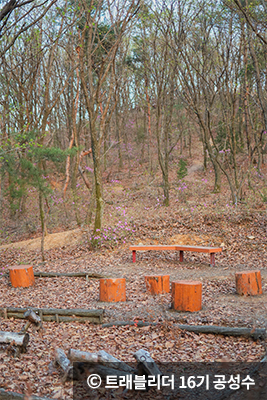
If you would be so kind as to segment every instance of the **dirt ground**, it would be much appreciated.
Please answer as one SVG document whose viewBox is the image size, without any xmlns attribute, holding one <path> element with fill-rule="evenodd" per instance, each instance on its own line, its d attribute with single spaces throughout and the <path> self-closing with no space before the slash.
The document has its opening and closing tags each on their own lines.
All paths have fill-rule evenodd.
<svg viewBox="0 0 267 400">
<path fill-rule="evenodd" d="M 178 243 L 190 245 L 208 245 L 213 244 L 222 246 L 224 252 L 215 254 L 216 263 L 214 267 L 209 266 L 209 254 L 185 252 L 183 264 L 179 262 L 179 254 L 171 251 L 159 252 L 155 251 L 137 252 L 137 262 L 133 264 L 128 244 L 124 244 L 114 251 L 108 250 L 99 250 L 95 252 L 90 252 L 74 259 L 67 257 L 65 261 L 59 258 L 34 267 L 34 270 L 63 272 L 86 271 L 111 277 L 126 278 L 127 288 L 127 299 L 125 304 L 120 303 L 114 304 L 99 302 L 99 280 L 91 280 L 87 283 L 84 278 L 36 278 L 36 285 L 32 288 L 12 288 L 7 277 L 1 279 L 0 293 L 2 306 L 31 306 L 33 297 L 35 307 L 67 307 L 71 304 L 73 308 L 105 308 L 105 322 L 136 319 L 154 321 L 158 318 L 173 319 L 194 324 L 205 323 L 233 326 L 245 326 L 266 328 L 267 314 L 266 298 L 267 294 L 267 271 L 264 257 L 257 263 L 261 271 L 263 294 L 257 297 L 249 296 L 237 296 L 235 289 L 235 272 L 251 269 L 252 257 L 249 264 L 236 262 L 239 257 L 237 252 L 233 260 L 229 260 L 227 247 L 222 241 L 223 237 L 208 234 L 199 236 L 192 234 L 177 234 L 166 238 L 166 243 Z M 203 283 L 203 309 L 197 313 L 178 313 L 171 310 L 171 294 L 160 295 L 157 299 L 147 294 L 144 275 L 162 274 L 170 276 L 170 281 L 181 280 L 197 280 Z M 69 248 L 70 240 L 77 243 L 83 236 L 82 230 L 77 230 L 48 235 L 47 242 L 47 249 L 53 249 L 60 243 L 62 249 Z M 40 243 L 38 239 L 15 243 L 14 248 L 23 248 L 27 250 L 37 250 Z M 137 235 L 135 243 L 158 243 L 158 240 L 142 239 Z M 72 245 L 74 253 L 76 247 Z M 2 246 L 0 250 L 8 247 Z"/>
<path fill-rule="evenodd" d="M 128 246 L 124 245 L 114 251 L 107 249 L 71 257 L 59 256 L 58 260 L 36 265 L 33 269 L 40 271 L 86 271 L 112 277 L 126 277 L 127 302 L 113 303 L 104 303 L 99 301 L 99 281 L 95 279 L 61 277 L 57 278 L 36 278 L 35 286 L 28 288 L 11 288 L 8 277 L 0 278 L 0 290 L 1 306 L 30 307 L 105 309 L 104 322 L 125 321 L 138 321 L 157 322 L 159 326 L 149 326 L 144 328 L 126 327 L 102 328 L 93 324 L 63 323 L 44 323 L 44 330 L 40 335 L 33 326 L 29 330 L 31 338 L 27 353 L 20 356 L 20 362 L 13 357 L 0 352 L 0 359 L 7 367 L 0 381 L 0 387 L 28 394 L 28 386 L 34 394 L 63 399 L 72 399 L 72 386 L 67 382 L 62 384 L 62 371 L 52 366 L 55 348 L 60 347 L 67 353 L 70 347 L 92 352 L 103 349 L 125 362 L 134 361 L 133 353 L 141 348 L 147 349 L 156 361 L 255 361 L 261 359 L 265 353 L 265 341 L 254 341 L 248 338 L 239 338 L 181 332 L 174 327 L 177 322 L 195 325 L 218 325 L 222 326 L 266 328 L 267 307 L 266 302 L 267 270 L 261 267 L 263 295 L 255 297 L 238 296 L 235 292 L 235 271 L 249 269 L 249 265 L 238 265 L 227 262 L 226 250 L 221 254 L 216 254 L 216 267 L 209 267 L 209 255 L 185 253 L 185 261 L 181 264 L 175 252 L 137 252 L 137 262 L 133 264 Z M 179 313 L 171 309 L 171 293 L 154 296 L 147 293 L 143 276 L 152 274 L 170 274 L 170 280 L 200 280 L 203 285 L 203 309 L 195 313 Z M 24 326 L 24 321 L 1 319 L 1 330 L 18 331 Z M 14 374 L 18 377 L 14 381 Z"/>
<path fill-rule="evenodd" d="M 212 187 L 211 179 L 194 163 L 183 185 L 188 185 L 189 194 L 179 191 L 179 182 L 172 187 L 170 207 L 164 208 L 159 196 L 161 180 L 158 176 L 151 187 L 138 172 L 129 179 L 128 174 L 118 183 L 113 182 L 105 184 L 106 212 L 105 232 L 112 227 L 112 234 L 97 250 L 90 247 L 88 229 L 82 228 L 50 234 L 45 239 L 46 263 L 41 263 L 40 238 L 3 245 L 0 249 L 0 308 L 11 307 L 32 307 L 104 309 L 104 322 L 129 321 L 133 322 L 142 321 L 157 324 L 143 327 L 130 326 L 106 328 L 91 324 L 45 322 L 43 331 L 38 333 L 32 325 L 29 329 L 30 341 L 26 353 L 17 358 L 5 348 L 0 354 L 0 388 L 23 393 L 28 397 L 32 394 L 67 400 L 73 399 L 72 382 L 63 382 L 62 370 L 53 364 L 56 348 L 61 348 L 67 353 L 70 348 L 93 352 L 104 349 L 122 361 L 129 362 L 134 361 L 133 353 L 141 348 L 149 351 L 155 361 L 171 362 L 258 361 L 267 353 L 265 340 L 256 341 L 246 337 L 227 337 L 209 334 L 197 334 L 179 330 L 175 324 L 206 325 L 216 325 L 234 327 L 267 328 L 267 278 L 266 229 L 267 221 L 265 205 L 257 204 L 250 208 L 246 205 L 236 208 L 230 204 L 224 192 L 220 195 L 211 193 Z M 8 266 L 18 264 L 32 264 L 35 271 L 57 272 L 85 271 L 115 278 L 126 278 L 126 302 L 104 303 L 99 301 L 99 280 L 72 277 L 36 278 L 35 285 L 29 288 L 11 288 L 8 276 Z M 168 274 L 171 280 L 198 280 L 202 282 L 202 308 L 200 312 L 190 313 L 178 312 L 171 309 L 171 293 L 153 296 L 146 291 L 144 276 L 154 274 Z M 185 252 L 183 264 L 179 262 L 179 255 L 174 252 L 137 252 L 137 262 L 133 263 L 129 245 L 146 244 L 166 244 L 179 243 L 191 245 L 222 246 L 223 252 L 215 255 L 216 267 L 210 267 L 208 254 Z M 258 296 L 237 296 L 235 288 L 235 271 L 261 270 L 263 294 Z M 5 320 L 2 315 L 0 322 L 2 331 L 20 332 L 26 321 L 10 319 Z M 120 233 L 121 239 L 112 240 L 116 228 Z M 129 227 L 131 234 L 124 238 L 125 226 Z"/>
</svg>

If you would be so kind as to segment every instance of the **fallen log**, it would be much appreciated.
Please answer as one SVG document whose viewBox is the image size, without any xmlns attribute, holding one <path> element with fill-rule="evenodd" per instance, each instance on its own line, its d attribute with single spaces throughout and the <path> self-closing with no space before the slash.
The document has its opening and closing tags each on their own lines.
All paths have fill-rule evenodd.
<svg viewBox="0 0 267 400">
<path fill-rule="evenodd" d="M 87 317 L 63 316 L 56 314 L 54 315 L 44 315 L 42 318 L 43 321 L 48 322 L 58 322 L 56 323 L 65 322 L 75 322 L 84 323 L 89 321 L 92 323 L 99 324 L 100 322 L 99 318 L 97 317 Z M 24 319 L 23 314 L 20 314 L 10 313 L 8 317 L 10 318 L 19 319 Z"/>
<path fill-rule="evenodd" d="M 55 272 L 43 272 L 39 271 L 41 272 L 34 272 L 34 276 L 37 277 L 52 277 L 50 278 L 57 277 L 83 277 L 93 279 L 107 278 L 108 277 L 100 274 L 87 272 L 86 271 L 76 272 L 65 273 Z"/>
<path fill-rule="evenodd" d="M 25 400 L 26 398 L 25 394 L 23 394 L 15 392 L 7 391 L 3 389 L 0 389 L 0 400 Z M 51 398 L 34 396 L 35 395 L 32 395 L 30 396 L 31 400 L 52 400 Z"/>
<path fill-rule="evenodd" d="M 20 346 L 22 351 L 26 351 L 27 346 L 29 341 L 29 334 L 27 333 L 23 334 L 19 333 L 11 332 L 0 331 L 0 343 L 9 344 L 11 343 L 17 346 Z"/>
<path fill-rule="evenodd" d="M 58 277 L 83 277 L 93 279 L 109 278 L 109 276 L 104 275 L 95 273 L 87 272 L 88 271 L 72 272 L 67 273 L 65 272 L 47 272 L 38 271 L 34 272 L 34 277 L 47 277 L 51 278 Z M 2 275 L 9 278 L 9 274 L 6 273 Z"/>
<path fill-rule="evenodd" d="M 228 327 L 212 325 L 208 326 L 209 325 L 186 325 L 174 324 L 174 326 L 179 329 L 188 331 L 196 333 L 215 334 L 219 334 L 227 336 L 243 336 L 250 337 L 254 339 L 264 339 L 266 335 L 266 329 L 256 328 L 234 327 Z"/>
<path fill-rule="evenodd" d="M 179 329 L 188 331 L 196 333 L 217 334 L 228 336 L 241 336 L 250 337 L 255 340 L 260 339 L 264 339 L 266 336 L 266 330 L 263 328 L 257 328 L 235 327 L 228 327 L 212 325 L 187 325 L 175 324 L 170 326 L 172 326 Z M 160 323 L 153 323 L 142 321 L 135 322 L 133 321 L 114 321 L 114 322 L 102 324 L 103 329 L 104 328 L 116 326 L 134 326 L 139 327 L 150 326 L 160 326 Z"/>
<path fill-rule="evenodd" d="M 39 315 L 43 321 L 69 322 L 75 321 L 80 322 L 84 322 L 89 321 L 98 324 L 102 323 L 104 313 L 104 309 L 86 310 L 88 309 L 47 309 L 31 308 L 32 311 L 39 314 Z M 24 319 L 24 313 L 28 311 L 28 308 L 17 308 L 11 307 L 4 309 L 0 308 L 0 313 L 7 318 Z"/>
<path fill-rule="evenodd" d="M 74 349 L 69 349 L 68 355 L 68 359 L 73 362 L 82 362 L 96 364 L 98 363 L 107 367 L 118 369 L 122 371 L 130 372 L 134 372 L 136 370 L 105 351 L 101 350 L 96 353 L 92 353 L 84 351 L 82 351 Z"/>
<path fill-rule="evenodd" d="M 116 326 L 135 326 L 140 327 L 151 326 L 149 325 L 153 326 L 160 325 L 157 323 L 148 322 L 142 321 L 114 321 L 114 322 L 102 324 L 102 328 L 104 328 Z"/>
<path fill-rule="evenodd" d="M 61 315 L 74 316 L 73 315 L 86 317 L 89 316 L 97 316 L 102 315 L 104 310 L 102 309 L 91 309 L 93 310 L 87 309 L 52 309 L 54 308 L 49 309 L 35 308 L 31 308 L 32 311 L 37 312 L 42 311 L 43 316 L 44 315 L 54 315 L 56 314 Z M 11 308 L 6 308 L 7 312 L 7 314 L 15 312 L 20 313 L 24 313 L 29 309 L 27 308 L 19 308 L 9 307 Z M 1 311 L 4 309 L 0 309 Z"/>
<path fill-rule="evenodd" d="M 146 374 L 155 376 L 162 375 L 162 374 L 155 362 L 148 351 L 141 349 L 134 354 L 134 358 L 137 360 L 138 364 L 138 374 L 142 373 L 142 369 Z M 141 371 L 140 369 L 141 366 Z"/>
<path fill-rule="evenodd" d="M 33 324 L 37 326 L 37 330 L 38 329 L 42 328 L 42 320 L 39 315 L 37 315 L 31 308 L 24 313 L 24 318 L 28 320 L 28 321 L 33 323 Z"/>
<path fill-rule="evenodd" d="M 59 348 L 58 347 L 55 351 L 55 364 L 57 364 L 61 367 L 64 372 L 63 381 L 64 382 L 68 379 L 72 379 L 73 377 L 73 368 L 71 364 L 71 362 L 67 357 L 63 350 Z"/>
<path fill-rule="evenodd" d="M 80 379 L 81 373 L 91 371 L 98 374 L 102 377 L 113 375 L 120 377 L 129 374 L 129 371 L 125 371 L 98 364 L 98 354 L 92 353 L 71 349 L 68 351 L 68 358 L 62 349 L 57 348 L 55 351 L 55 364 L 58 363 L 64 372 L 63 381 L 64 382 L 68 379 Z M 73 367 L 72 362 L 79 363 L 75 365 L 75 370 Z"/>
</svg>

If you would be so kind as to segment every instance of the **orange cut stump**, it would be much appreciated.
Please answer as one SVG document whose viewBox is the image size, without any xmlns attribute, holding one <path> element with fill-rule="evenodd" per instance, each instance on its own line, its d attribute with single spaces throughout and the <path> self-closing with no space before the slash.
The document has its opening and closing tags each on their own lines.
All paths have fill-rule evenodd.
<svg viewBox="0 0 267 400">
<path fill-rule="evenodd" d="M 152 294 L 154 295 L 164 293 L 169 293 L 170 291 L 170 276 L 168 275 L 160 275 L 154 276 L 156 275 L 153 275 L 149 276 L 145 276 L 145 281 L 147 290 Z"/>
<path fill-rule="evenodd" d="M 109 278 L 103 278 L 101 279 L 100 280 L 100 301 L 107 302 L 115 302 L 126 301 L 126 282 L 125 278 L 119 278 L 115 279 Z"/>
<path fill-rule="evenodd" d="M 35 281 L 34 277 L 33 268 L 31 265 L 21 265 L 17 266 L 13 266 L 9 267 L 9 275 L 12 287 L 29 287 L 33 285 L 34 285 Z"/>
<path fill-rule="evenodd" d="M 172 300 L 172 308 L 179 311 L 186 311 L 195 312 L 201 310 L 202 306 L 202 283 L 198 281 L 173 281 L 172 284 L 172 290 L 171 294 Z"/>
<path fill-rule="evenodd" d="M 262 294 L 261 274 L 259 270 L 255 270 L 251 271 L 246 271 L 238 272 L 235 274 L 236 282 L 236 288 L 237 294 L 242 295 L 257 295 Z"/>
</svg>

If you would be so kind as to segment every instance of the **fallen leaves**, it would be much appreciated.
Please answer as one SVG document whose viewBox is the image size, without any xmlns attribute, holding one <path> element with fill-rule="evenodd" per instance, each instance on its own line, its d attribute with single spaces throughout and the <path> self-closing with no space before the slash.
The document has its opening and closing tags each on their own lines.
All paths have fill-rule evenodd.
<svg viewBox="0 0 267 400">
<path fill-rule="evenodd" d="M 103 328 L 91 324 L 65 323 L 44 323 L 44 330 L 41 337 L 31 326 L 28 353 L 22 354 L 19 360 L 0 352 L 0 387 L 21 392 L 31 390 L 33 394 L 68 400 L 72 399 L 71 384 L 62 384 L 60 371 L 51 365 L 56 347 L 60 347 L 67 351 L 69 347 L 92 352 L 104 349 L 125 362 L 133 361 L 132 354 L 140 348 L 147 348 L 157 361 L 212 361 L 219 360 L 252 361 L 259 360 L 265 351 L 264 343 L 242 338 L 227 337 L 181 332 L 172 326 L 176 321 L 193 325 L 205 324 L 256 327 L 265 326 L 267 317 L 266 302 L 267 257 L 266 250 L 266 215 L 257 213 L 249 215 L 247 211 L 229 209 L 218 213 L 218 208 L 210 201 L 207 212 L 197 208 L 190 212 L 189 205 L 196 201 L 197 193 L 188 201 L 188 205 L 176 203 L 171 197 L 171 204 L 167 211 L 165 207 L 152 208 L 156 198 L 145 189 L 133 199 L 121 191 L 113 195 L 130 208 L 136 228 L 131 241 L 114 249 L 109 248 L 89 251 L 86 242 L 73 246 L 63 246 L 46 251 L 47 263 L 41 263 L 40 252 L 9 249 L 1 252 L 0 264 L 2 273 L 7 272 L 8 265 L 23 263 L 33 263 L 35 270 L 62 272 L 88 271 L 126 279 L 127 300 L 123 303 L 105 303 L 105 322 L 121 320 L 159 322 L 165 321 L 165 326 L 147 326 L 140 328 L 134 326 Z M 17 307 L 29 306 L 59 308 L 103 308 L 103 304 L 99 302 L 99 281 L 82 278 L 36 278 L 35 286 L 28 288 L 11 288 L 8 278 L 0 276 L 0 307 L 12 306 Z M 174 312 L 170 309 L 171 293 L 153 297 L 146 292 L 144 274 L 170 274 L 170 280 L 201 280 L 203 284 L 203 308 L 200 312 L 191 314 Z M 185 253 L 185 262 L 180 264 L 176 252 L 139 252 L 137 264 L 133 265 L 128 247 L 135 242 L 164 244 L 173 241 L 182 240 L 192 243 L 215 244 L 223 246 L 223 253 L 216 255 L 216 268 L 209 268 L 206 255 Z M 264 294 L 256 298 L 238 297 L 235 293 L 234 272 L 256 268 L 262 270 Z M 1 330 L 18 331 L 23 327 L 25 321 L 1 319 Z M 107 205 L 107 210 L 116 209 Z M 28 382 L 32 385 L 27 389 Z"/>
</svg>

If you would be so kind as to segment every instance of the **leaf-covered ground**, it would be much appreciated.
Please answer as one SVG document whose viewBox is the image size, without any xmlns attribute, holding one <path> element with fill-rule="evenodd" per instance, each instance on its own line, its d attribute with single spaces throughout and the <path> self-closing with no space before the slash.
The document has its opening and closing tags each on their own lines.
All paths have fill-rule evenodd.
<svg viewBox="0 0 267 400">
<path fill-rule="evenodd" d="M 104 322 L 123 321 L 137 321 L 158 322 L 157 326 L 148 326 L 141 328 L 135 326 L 103 328 L 94 324 L 62 323 L 58 324 L 45 322 L 43 331 L 39 334 L 33 327 L 29 327 L 30 339 L 27 353 L 17 358 L 5 351 L 0 353 L 0 387 L 19 392 L 62 399 L 72 399 L 72 383 L 62 383 L 62 371 L 52 365 L 55 348 L 60 347 L 66 352 L 71 348 L 93 352 L 102 349 L 126 362 L 134 361 L 133 353 L 141 348 L 148 350 L 156 361 L 258 361 L 265 355 L 265 341 L 256 342 L 248 338 L 197 334 L 179 331 L 175 325 L 177 322 L 195 325 L 204 324 L 237 327 L 266 328 L 267 313 L 266 300 L 267 293 L 266 214 L 265 204 L 254 202 L 252 207 L 242 203 L 236 207 L 229 202 L 229 193 L 224 189 L 221 194 L 211 194 L 212 180 L 209 174 L 193 168 L 182 184 L 173 179 L 170 208 L 163 207 L 160 192 L 160 173 L 150 186 L 144 182 L 144 178 L 136 173 L 130 180 L 126 172 L 121 178 L 105 185 L 106 213 L 105 226 L 100 241 L 102 246 L 94 251 L 90 245 L 90 231 L 84 228 L 77 232 L 72 244 L 70 234 L 59 234 L 55 244 L 46 250 L 46 263 L 41 263 L 39 244 L 2 247 L 0 251 L 0 307 L 100 308 L 105 310 Z M 7 275 L 8 266 L 16 264 L 32 264 L 35 271 L 52 271 L 61 272 L 86 271 L 112 277 L 126 277 L 126 303 L 103 303 L 99 301 L 99 283 L 97 279 L 61 277 L 55 278 L 36 278 L 34 286 L 29 288 L 12 288 Z M 171 280 L 200 280 L 203 285 L 203 309 L 195 313 L 178 313 L 171 309 L 171 293 L 152 297 L 146 290 L 144 276 L 152 274 L 169 274 Z M 178 242 L 186 244 L 211 245 L 222 246 L 223 252 L 215 255 L 216 267 L 209 267 L 209 255 L 194 253 L 185 253 L 185 263 L 179 263 L 178 255 L 173 252 L 137 252 L 137 263 L 132 263 L 129 245 L 134 244 L 169 244 Z M 237 296 L 235 289 L 235 271 L 261 270 L 263 294 L 256 297 Z M 19 332 L 26 322 L 19 320 L 6 320 L 0 318 L 1 330 Z"/>
</svg>

